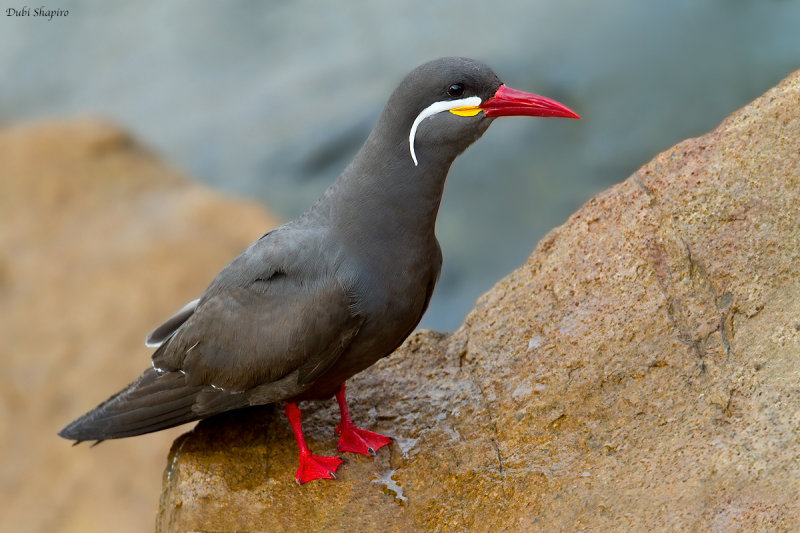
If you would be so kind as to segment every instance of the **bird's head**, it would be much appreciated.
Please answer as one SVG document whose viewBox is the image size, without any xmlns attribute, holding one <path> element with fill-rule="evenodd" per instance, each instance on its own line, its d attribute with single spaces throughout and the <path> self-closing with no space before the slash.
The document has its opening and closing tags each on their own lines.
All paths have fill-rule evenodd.
<svg viewBox="0 0 800 533">
<path fill-rule="evenodd" d="M 531 116 L 581 118 L 562 104 L 548 98 L 512 89 L 504 85 L 490 68 L 481 62 L 466 58 L 449 57 L 431 61 L 420 66 L 407 75 L 389 99 L 382 120 L 392 122 L 393 128 L 401 127 L 407 136 L 409 157 L 417 167 L 426 154 L 440 154 L 451 160 L 483 134 L 495 117 L 524 115 Z"/>
</svg>

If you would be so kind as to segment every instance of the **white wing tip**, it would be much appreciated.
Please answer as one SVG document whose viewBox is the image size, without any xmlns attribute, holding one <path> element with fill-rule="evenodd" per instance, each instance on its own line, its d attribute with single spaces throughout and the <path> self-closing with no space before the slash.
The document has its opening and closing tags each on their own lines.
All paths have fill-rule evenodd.
<svg viewBox="0 0 800 533">
<path fill-rule="evenodd" d="M 171 338 L 177 330 L 194 310 L 197 306 L 200 300 L 199 298 L 189 302 L 163 324 L 146 336 L 144 345 L 148 348 L 158 348 Z M 177 319 L 180 321 L 175 324 L 170 324 Z M 189 315 L 181 316 L 187 313 Z M 166 331 L 161 331 L 165 329 L 166 327 Z"/>
<path fill-rule="evenodd" d="M 158 342 L 156 341 L 152 341 L 148 335 L 145 340 L 145 346 L 148 348 L 157 348 L 164 344 L 163 340 Z"/>
</svg>

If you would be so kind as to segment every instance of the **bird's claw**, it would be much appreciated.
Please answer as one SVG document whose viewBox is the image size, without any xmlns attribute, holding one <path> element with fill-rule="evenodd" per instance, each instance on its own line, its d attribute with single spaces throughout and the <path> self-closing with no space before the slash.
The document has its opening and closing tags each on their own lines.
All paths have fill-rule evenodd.
<svg viewBox="0 0 800 533">
<path fill-rule="evenodd" d="M 342 433 L 338 445 L 339 452 L 350 452 L 375 456 L 377 450 L 391 443 L 391 438 L 371 431 L 359 428 L 351 424 L 343 426 L 340 424 L 336 429 L 336 433 Z"/>
<path fill-rule="evenodd" d="M 317 479 L 336 479 L 335 471 L 343 461 L 338 457 L 315 456 L 310 455 L 300 455 L 299 460 L 299 465 L 296 476 L 296 480 L 297 484 L 302 484 Z"/>
</svg>

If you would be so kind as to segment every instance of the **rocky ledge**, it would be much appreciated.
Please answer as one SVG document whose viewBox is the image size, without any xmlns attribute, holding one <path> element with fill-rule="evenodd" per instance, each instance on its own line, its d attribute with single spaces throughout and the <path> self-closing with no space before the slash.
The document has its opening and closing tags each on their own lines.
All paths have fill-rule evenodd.
<svg viewBox="0 0 800 533">
<path fill-rule="evenodd" d="M 415 334 L 394 354 L 352 380 L 349 389 L 354 417 L 364 426 L 395 437 L 395 443 L 373 458 L 349 456 L 338 481 L 294 485 L 297 450 L 281 411 L 273 407 L 255 408 L 208 419 L 173 443 L 156 524 L 159 531 L 353 531 L 800 530 L 800 156 L 800 73 L 795 74 L 748 106 L 732 115 L 710 134 L 681 143 L 658 156 L 625 181 L 594 198 L 541 241 L 527 262 L 483 296 L 460 329 L 450 336 L 427 331 Z M 334 454 L 336 412 L 331 402 L 310 404 L 305 421 L 310 443 L 317 453 Z"/>
</svg>

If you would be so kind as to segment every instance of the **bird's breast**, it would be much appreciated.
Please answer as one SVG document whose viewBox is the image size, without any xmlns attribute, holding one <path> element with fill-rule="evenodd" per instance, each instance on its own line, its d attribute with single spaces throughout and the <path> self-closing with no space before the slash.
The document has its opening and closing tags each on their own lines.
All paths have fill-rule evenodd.
<svg viewBox="0 0 800 533">
<path fill-rule="evenodd" d="M 429 302 L 441 265 L 441 256 L 438 245 L 435 241 L 433 246 L 415 250 L 399 247 L 394 248 L 381 257 L 359 257 L 357 263 L 346 265 L 352 284 L 355 310 L 365 320 L 349 346 L 330 370 L 307 391 L 308 398 L 324 397 L 335 392 L 341 383 L 394 351 L 413 331 L 418 324 Z"/>
<path fill-rule="evenodd" d="M 360 258 L 358 270 L 357 294 L 368 320 L 382 321 L 385 325 L 397 323 L 399 328 L 407 326 L 409 322 L 418 322 L 429 299 L 441 267 L 441 256 L 438 245 L 435 241 L 431 243 L 400 243 L 386 248 L 384 252 Z"/>
</svg>

